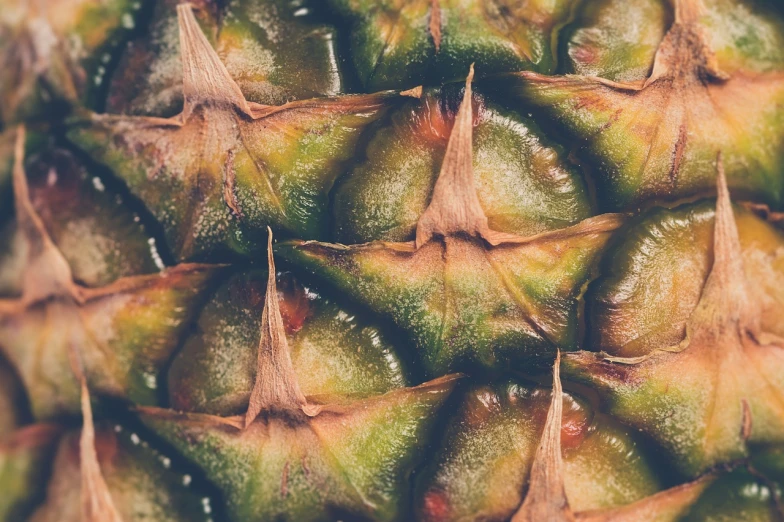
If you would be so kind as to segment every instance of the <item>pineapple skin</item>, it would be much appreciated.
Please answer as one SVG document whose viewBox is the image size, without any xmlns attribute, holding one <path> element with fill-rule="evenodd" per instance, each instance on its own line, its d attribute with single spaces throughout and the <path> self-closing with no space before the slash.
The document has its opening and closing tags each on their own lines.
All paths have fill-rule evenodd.
<svg viewBox="0 0 784 522">
<path fill-rule="evenodd" d="M 0 256 L 0 522 L 532 521 L 781 521 L 784 514 L 784 7 L 760 0 L 190 0 L 9 0 L 0 18 Z"/>
</svg>

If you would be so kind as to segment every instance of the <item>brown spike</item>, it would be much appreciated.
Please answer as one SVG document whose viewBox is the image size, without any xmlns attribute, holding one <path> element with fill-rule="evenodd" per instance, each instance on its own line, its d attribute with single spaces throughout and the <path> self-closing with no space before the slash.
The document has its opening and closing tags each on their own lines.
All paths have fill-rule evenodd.
<svg viewBox="0 0 784 522">
<path fill-rule="evenodd" d="M 272 246 L 272 231 L 268 226 L 268 281 L 265 298 L 265 303 L 262 315 L 261 338 L 258 353 L 258 363 L 256 379 L 251 393 L 249 407 L 245 417 L 246 428 L 256 419 L 261 412 L 273 410 L 292 410 L 301 409 L 309 416 L 318 415 L 320 407 L 308 404 L 298 384 L 291 360 L 282 317 L 280 312 L 276 284 L 276 274 Z"/>
<path fill-rule="evenodd" d="M 649 77 L 644 83 L 643 88 L 661 79 L 671 79 L 678 89 L 698 87 L 708 79 L 716 81 L 725 81 L 730 77 L 720 69 L 715 54 L 711 48 L 700 24 L 700 18 L 704 10 L 702 0 L 673 0 L 675 15 L 674 23 L 661 43 L 655 56 L 653 68 Z"/>
<path fill-rule="evenodd" d="M 205 103 L 219 105 L 230 105 L 250 116 L 251 112 L 249 105 L 239 87 L 233 79 L 202 31 L 194 15 L 192 5 L 187 3 L 177 5 L 181 52 L 183 67 L 183 85 L 184 105 L 182 118 L 187 120 L 196 106 Z"/>
<path fill-rule="evenodd" d="M 675 15 L 675 23 L 686 24 L 697 23 L 704 10 L 704 7 L 701 0 L 673 0 Z"/>
<path fill-rule="evenodd" d="M 67 295 L 79 300 L 77 289 L 74 284 L 70 267 L 51 239 L 40 217 L 34 208 L 30 199 L 28 183 L 24 167 L 24 150 L 26 133 L 24 126 L 18 126 L 14 152 L 13 183 L 17 225 L 28 246 L 26 267 L 24 272 L 23 293 L 22 301 L 25 305 L 44 300 L 50 297 Z"/>
<path fill-rule="evenodd" d="M 82 518 L 84 522 L 123 522 L 115 507 L 110 493 L 101 472 L 95 447 L 95 435 L 89 391 L 85 380 L 81 379 L 81 404 L 83 419 L 83 426 L 80 441 L 81 493 L 82 511 Z"/>
<path fill-rule="evenodd" d="M 714 231 L 714 258 L 712 268 L 703 288 L 700 303 L 693 314 L 692 326 L 715 329 L 719 323 L 726 325 L 732 323 L 737 324 L 739 328 L 755 334 L 759 333 L 761 312 L 758 305 L 748 294 L 746 277 L 743 265 L 742 251 L 722 161 L 721 154 L 718 154 L 717 196 Z"/>
<path fill-rule="evenodd" d="M 553 370 L 553 387 L 551 403 L 540 442 L 535 455 L 530 474 L 528 491 L 522 505 L 512 519 L 512 522 L 538 522 L 542 521 L 559 522 L 573 522 L 575 518 L 569 506 L 565 491 L 561 447 L 561 435 L 563 395 L 560 377 L 560 351 L 558 351 Z"/>
<path fill-rule="evenodd" d="M 429 24 L 429 30 L 435 46 L 436 51 L 437 53 L 440 49 L 442 38 L 442 31 L 441 26 L 442 20 L 441 9 L 439 0 L 431 0 L 431 8 Z"/>
<path fill-rule="evenodd" d="M 487 218 L 480 204 L 474 183 L 472 148 L 473 143 L 472 84 L 474 69 L 472 64 L 467 77 L 465 91 L 448 143 L 439 176 L 434 188 L 431 202 L 417 223 L 416 236 L 416 247 L 420 247 L 436 236 L 445 236 L 463 232 L 472 235 L 484 236 L 489 230 Z"/>
</svg>

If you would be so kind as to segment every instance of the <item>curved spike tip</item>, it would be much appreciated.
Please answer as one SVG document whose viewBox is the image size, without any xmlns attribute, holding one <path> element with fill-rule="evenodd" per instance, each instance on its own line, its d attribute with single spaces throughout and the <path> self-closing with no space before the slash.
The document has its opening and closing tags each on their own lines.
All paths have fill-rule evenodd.
<svg viewBox="0 0 784 522">
<path fill-rule="evenodd" d="M 81 493 L 82 513 L 83 522 L 122 522 L 101 471 L 95 446 L 95 434 L 90 395 L 86 380 L 81 378 L 81 406 L 83 418 L 83 426 L 80 441 Z"/>
<path fill-rule="evenodd" d="M 524 501 L 517 513 L 512 517 L 512 522 L 538 522 L 546 520 L 553 522 L 571 522 L 575 520 L 567 499 L 564 484 L 563 462 L 561 450 L 561 435 L 563 400 L 563 394 L 560 376 L 560 350 L 558 350 L 553 369 L 553 386 L 551 402 L 540 442 L 535 454 L 530 474 L 528 490 Z"/>
<path fill-rule="evenodd" d="M 451 132 L 438 178 L 434 187 L 431 202 L 418 221 L 416 231 L 416 247 L 420 248 L 435 236 L 445 236 L 461 233 L 466 233 L 473 236 L 483 236 L 489 232 L 488 220 L 481 206 L 474 183 L 473 160 L 473 125 L 472 84 L 475 66 L 471 64 L 466 80 L 464 94 Z"/>
<path fill-rule="evenodd" d="M 280 311 L 276 283 L 276 274 L 272 244 L 273 240 L 272 230 L 268 226 L 268 280 L 261 323 L 261 334 L 257 362 L 257 373 L 244 423 L 245 428 L 251 425 L 262 412 L 274 410 L 301 410 L 311 417 L 320 412 L 319 406 L 308 405 L 297 380 L 290 356 L 285 329 Z"/>
</svg>

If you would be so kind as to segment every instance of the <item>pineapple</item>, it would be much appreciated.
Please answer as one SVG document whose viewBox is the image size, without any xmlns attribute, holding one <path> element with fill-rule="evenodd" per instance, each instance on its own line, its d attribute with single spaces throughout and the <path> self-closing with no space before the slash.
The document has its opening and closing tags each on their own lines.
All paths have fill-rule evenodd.
<svg viewBox="0 0 784 522">
<path fill-rule="evenodd" d="M 784 510 L 784 8 L 762 0 L 295 0 L 10 0 L 0 17 L 0 331 L 0 520 L 11 522 L 514 521 L 781 521 Z"/>
</svg>

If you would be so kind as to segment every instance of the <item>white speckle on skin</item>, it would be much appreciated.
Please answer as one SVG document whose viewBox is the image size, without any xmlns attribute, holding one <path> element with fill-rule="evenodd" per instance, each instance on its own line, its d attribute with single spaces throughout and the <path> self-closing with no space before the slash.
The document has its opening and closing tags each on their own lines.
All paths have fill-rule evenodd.
<svg viewBox="0 0 784 522">
<path fill-rule="evenodd" d="M 144 380 L 145 384 L 148 388 L 153 390 L 157 389 L 157 378 L 155 374 L 145 372 L 143 375 Z"/>
<path fill-rule="evenodd" d="M 135 23 L 132 15 L 128 13 L 124 13 L 121 18 L 121 21 L 123 28 L 131 30 L 135 28 Z"/>
<path fill-rule="evenodd" d="M 156 243 L 155 238 L 149 238 L 148 243 L 150 248 L 150 252 L 154 262 L 157 268 L 162 271 L 166 268 L 159 254 Z"/>
</svg>

